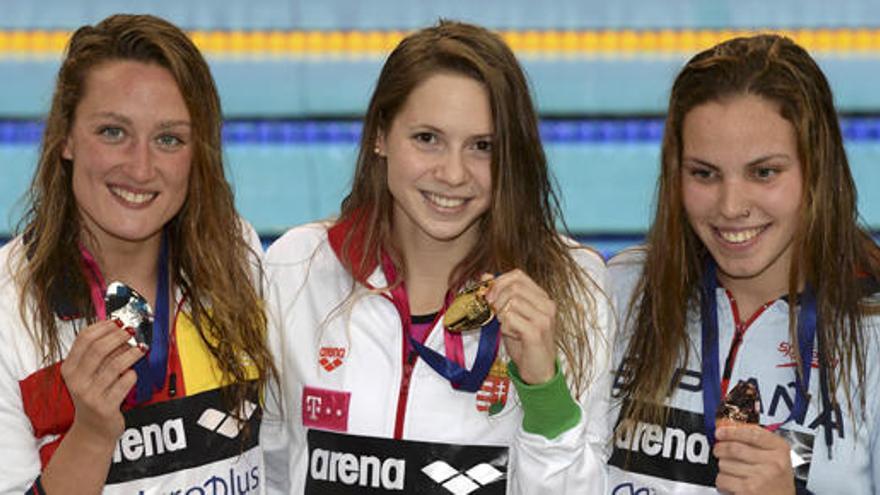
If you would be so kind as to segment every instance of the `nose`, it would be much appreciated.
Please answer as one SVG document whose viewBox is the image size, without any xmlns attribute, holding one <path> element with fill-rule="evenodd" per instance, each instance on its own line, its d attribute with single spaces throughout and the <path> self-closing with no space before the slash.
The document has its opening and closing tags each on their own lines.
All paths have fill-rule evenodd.
<svg viewBox="0 0 880 495">
<path fill-rule="evenodd" d="M 720 186 L 720 192 L 719 205 L 721 214 L 726 218 L 731 219 L 737 219 L 749 216 L 750 210 L 750 202 L 748 192 L 744 184 L 738 181 L 729 179 L 723 180 Z"/>
<path fill-rule="evenodd" d="M 435 177 L 439 180 L 453 186 L 459 185 L 465 183 L 469 176 L 466 160 L 462 152 L 456 151 L 451 151 L 442 155 L 435 168 Z"/>
<path fill-rule="evenodd" d="M 138 182 L 144 183 L 153 179 L 155 174 L 155 169 L 153 162 L 152 150 L 148 139 L 133 139 L 130 144 L 126 158 L 125 171 L 130 178 Z"/>
</svg>

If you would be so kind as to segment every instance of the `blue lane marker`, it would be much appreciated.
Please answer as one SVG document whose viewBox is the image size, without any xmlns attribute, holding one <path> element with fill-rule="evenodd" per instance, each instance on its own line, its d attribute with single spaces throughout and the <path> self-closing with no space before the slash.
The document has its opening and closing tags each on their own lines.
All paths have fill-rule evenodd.
<svg viewBox="0 0 880 495">
<path fill-rule="evenodd" d="M 361 133 L 361 120 L 351 119 L 347 120 L 231 120 L 226 122 L 223 129 L 224 143 L 228 145 L 247 144 L 284 145 L 317 144 L 339 144 L 358 143 Z M 664 123 L 662 118 L 602 119 L 585 119 L 543 119 L 539 125 L 540 132 L 545 143 L 561 144 L 644 143 L 658 143 L 662 138 Z M 0 146 L 21 145 L 37 145 L 42 138 L 43 126 L 42 121 L 18 120 L 0 120 Z M 843 117 L 840 122 L 842 133 L 846 141 L 880 141 L 880 116 L 858 116 L 854 117 Z"/>
</svg>

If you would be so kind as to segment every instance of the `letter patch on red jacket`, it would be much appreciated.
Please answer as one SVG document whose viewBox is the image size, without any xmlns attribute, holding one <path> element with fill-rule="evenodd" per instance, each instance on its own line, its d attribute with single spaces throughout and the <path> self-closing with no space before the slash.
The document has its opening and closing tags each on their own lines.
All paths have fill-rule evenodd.
<svg viewBox="0 0 880 495">
<path fill-rule="evenodd" d="M 341 432 L 347 432 L 350 398 L 351 392 L 336 391 L 305 386 L 303 390 L 302 401 L 302 410 L 303 426 L 311 428 Z"/>
</svg>

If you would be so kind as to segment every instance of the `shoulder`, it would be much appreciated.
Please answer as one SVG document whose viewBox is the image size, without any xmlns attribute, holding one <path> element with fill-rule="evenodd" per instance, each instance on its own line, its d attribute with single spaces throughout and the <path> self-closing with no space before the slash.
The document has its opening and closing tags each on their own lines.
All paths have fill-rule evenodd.
<svg viewBox="0 0 880 495">
<path fill-rule="evenodd" d="M 6 314 L 12 311 L 17 311 L 19 300 L 17 274 L 21 270 L 21 265 L 24 259 L 23 252 L 24 247 L 20 237 L 16 237 L 8 242 L 0 248 L 0 313 Z"/>
<path fill-rule="evenodd" d="M 275 265 L 298 264 L 312 257 L 317 249 L 330 249 L 328 238 L 329 222 L 316 222 L 295 227 L 289 230 L 270 245 L 265 255 L 267 265 Z"/>
<path fill-rule="evenodd" d="M 641 245 L 626 249 L 617 254 L 608 261 L 608 271 L 614 285 L 626 284 L 634 279 L 638 279 L 641 276 L 647 256 L 647 246 Z"/>
<path fill-rule="evenodd" d="M 641 245 L 624 250 L 610 259 L 608 265 L 610 294 L 613 302 L 619 312 L 624 312 L 630 303 L 632 296 L 641 277 L 647 256 L 647 246 Z"/>
<path fill-rule="evenodd" d="M 589 246 L 581 244 L 575 240 L 566 236 L 560 236 L 563 242 L 568 248 L 569 254 L 582 270 L 600 286 L 604 289 L 607 281 L 607 267 L 603 256 L 595 249 Z"/>
<path fill-rule="evenodd" d="M 647 245 L 639 245 L 622 250 L 614 256 L 608 262 L 609 270 L 615 272 L 636 271 L 640 271 L 646 260 L 647 256 Z"/>
<path fill-rule="evenodd" d="M 262 243 L 257 233 L 253 227 L 248 221 L 241 217 L 237 220 L 239 221 L 242 238 L 255 254 L 261 257 L 263 252 Z"/>
<path fill-rule="evenodd" d="M 25 324 L 25 317 L 30 318 L 32 314 L 29 307 L 26 316 L 21 311 L 21 288 L 18 274 L 21 270 L 24 259 L 24 247 L 19 236 L 13 239 L 0 248 L 0 350 L 2 350 L 4 365 L 8 367 L 14 367 L 11 362 L 19 363 L 26 362 L 34 356 L 35 344 L 29 329 Z M 24 371 L 19 370 L 23 377 Z"/>
</svg>

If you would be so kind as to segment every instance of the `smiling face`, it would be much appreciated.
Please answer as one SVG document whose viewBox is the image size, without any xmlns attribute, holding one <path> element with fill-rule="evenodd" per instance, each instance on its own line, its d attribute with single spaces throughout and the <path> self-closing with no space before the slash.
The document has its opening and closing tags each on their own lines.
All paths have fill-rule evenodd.
<svg viewBox="0 0 880 495">
<path fill-rule="evenodd" d="M 488 94 L 483 84 L 467 76 L 448 72 L 441 72 L 428 77 L 413 90 L 385 133 L 381 132 L 377 144 L 378 153 L 386 158 L 388 187 L 394 201 L 392 226 L 396 237 L 406 245 L 423 242 L 451 242 L 469 249 L 478 236 L 478 221 L 490 206 L 492 185 L 491 172 L 493 123 Z"/>
<path fill-rule="evenodd" d="M 87 73 L 84 94 L 76 108 L 74 119 L 62 153 L 63 158 L 72 161 L 73 172 L 72 187 L 83 226 L 101 246 L 123 243 L 139 243 L 157 240 L 163 227 L 180 209 L 186 198 L 192 157 L 190 116 L 176 82 L 170 72 L 158 65 L 132 61 L 113 61 L 95 66 Z"/>
<path fill-rule="evenodd" d="M 792 244 L 799 220 L 799 211 L 803 194 L 802 166 L 799 159 L 795 130 L 791 123 L 782 117 L 777 106 L 767 99 L 752 95 L 742 95 L 727 99 L 705 103 L 694 108 L 685 116 L 682 129 L 682 191 L 684 205 L 689 222 L 718 265 L 720 279 L 726 286 L 735 285 L 757 288 L 762 291 L 785 292 L 792 253 Z"/>
</svg>

